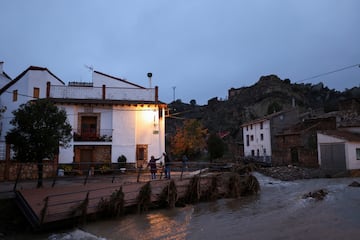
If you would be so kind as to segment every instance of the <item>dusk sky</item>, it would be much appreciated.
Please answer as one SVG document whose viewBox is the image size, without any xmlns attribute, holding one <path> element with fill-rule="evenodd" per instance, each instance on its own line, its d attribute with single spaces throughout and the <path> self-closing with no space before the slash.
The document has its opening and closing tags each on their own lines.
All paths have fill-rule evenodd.
<svg viewBox="0 0 360 240">
<path fill-rule="evenodd" d="M 199 105 L 207 104 L 207 100 L 214 97 L 227 98 L 228 89 L 254 85 L 263 75 L 276 74 L 282 79 L 288 78 L 292 82 L 315 83 L 322 82 L 331 89 L 342 90 L 360 85 L 360 0 L 75 0 L 0 0 L 0 61 L 4 61 L 4 72 L 14 78 L 31 65 L 45 67 L 65 82 L 74 81 L 91 82 L 91 72 L 85 65 L 91 66 L 96 70 L 147 87 L 149 86 L 147 72 L 153 72 L 152 85 L 158 85 L 160 100 L 169 104 L 173 99 L 175 86 L 175 98 L 187 103 L 194 98 Z M 333 73 L 314 78 L 313 76 L 321 75 L 329 72 Z"/>
</svg>

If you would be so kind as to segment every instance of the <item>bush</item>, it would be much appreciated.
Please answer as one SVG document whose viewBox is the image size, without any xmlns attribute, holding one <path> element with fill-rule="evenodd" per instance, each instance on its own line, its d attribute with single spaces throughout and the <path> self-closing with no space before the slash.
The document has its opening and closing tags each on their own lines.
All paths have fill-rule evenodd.
<svg viewBox="0 0 360 240">
<path fill-rule="evenodd" d="M 125 168 L 126 166 L 127 159 L 124 155 L 120 155 L 122 156 L 119 156 L 117 160 L 119 164 L 119 168 Z"/>
</svg>

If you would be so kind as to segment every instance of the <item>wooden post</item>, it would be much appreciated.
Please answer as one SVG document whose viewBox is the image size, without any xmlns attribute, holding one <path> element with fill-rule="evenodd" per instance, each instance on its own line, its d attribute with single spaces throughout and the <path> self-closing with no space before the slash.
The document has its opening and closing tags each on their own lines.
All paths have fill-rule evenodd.
<svg viewBox="0 0 360 240">
<path fill-rule="evenodd" d="M 138 170 L 137 182 L 141 181 L 140 180 L 140 175 L 142 168 L 143 167 L 139 167 Z"/>
<path fill-rule="evenodd" d="M 44 200 L 45 204 L 44 202 L 44 206 L 42 210 L 41 211 L 41 224 L 45 223 L 44 222 L 45 217 L 47 210 L 48 206 L 49 196 L 47 196 Z"/>
</svg>

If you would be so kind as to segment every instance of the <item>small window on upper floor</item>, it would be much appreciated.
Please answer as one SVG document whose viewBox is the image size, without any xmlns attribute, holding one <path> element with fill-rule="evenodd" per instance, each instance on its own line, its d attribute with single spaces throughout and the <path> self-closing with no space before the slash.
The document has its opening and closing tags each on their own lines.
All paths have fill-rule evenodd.
<svg viewBox="0 0 360 240">
<path fill-rule="evenodd" d="M 251 141 L 254 141 L 254 135 L 251 135 L 250 137 Z"/>
<path fill-rule="evenodd" d="M 356 148 L 356 159 L 359 160 L 360 160 L 360 148 Z"/>
<path fill-rule="evenodd" d="M 264 136 L 261 132 L 260 136 L 260 140 L 263 141 L 264 140 Z"/>
<path fill-rule="evenodd" d="M 251 131 L 253 129 L 253 125 L 251 123 L 250 127 Z"/>
<path fill-rule="evenodd" d="M 13 100 L 14 102 L 17 101 L 18 97 L 18 91 L 17 90 L 13 90 Z"/>
<path fill-rule="evenodd" d="M 260 129 L 263 129 L 263 122 L 261 122 L 260 125 Z"/>
<path fill-rule="evenodd" d="M 40 89 L 35 87 L 34 86 L 33 93 L 33 98 L 39 98 L 40 93 Z"/>
</svg>

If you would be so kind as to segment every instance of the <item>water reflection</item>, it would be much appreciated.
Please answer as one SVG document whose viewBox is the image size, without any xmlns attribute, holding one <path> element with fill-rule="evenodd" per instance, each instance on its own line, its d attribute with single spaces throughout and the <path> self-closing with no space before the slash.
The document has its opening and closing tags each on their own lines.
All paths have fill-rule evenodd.
<svg viewBox="0 0 360 240">
<path fill-rule="evenodd" d="M 138 239 L 144 240 L 153 239 L 185 239 L 188 231 L 194 209 L 193 206 L 188 206 L 183 208 L 157 210 L 137 215 L 129 215 L 117 220 L 105 221 L 91 223 L 84 227 L 85 231 L 93 233 L 94 235 L 108 239 L 125 239 L 123 240 Z"/>
</svg>

